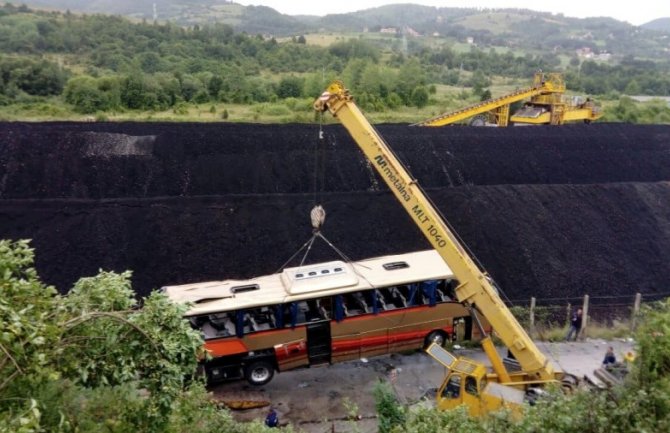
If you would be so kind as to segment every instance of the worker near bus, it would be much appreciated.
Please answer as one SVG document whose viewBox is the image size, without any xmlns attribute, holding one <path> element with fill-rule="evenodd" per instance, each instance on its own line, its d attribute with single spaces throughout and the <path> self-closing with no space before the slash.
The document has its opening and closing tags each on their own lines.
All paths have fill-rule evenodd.
<svg viewBox="0 0 670 433">
<path fill-rule="evenodd" d="M 279 418 L 277 413 L 275 409 L 271 408 L 265 419 L 265 422 L 266 426 L 271 427 L 278 427 L 279 423 Z"/>
<path fill-rule="evenodd" d="M 574 340 L 578 340 L 577 339 L 581 330 L 582 324 L 582 315 L 583 313 L 581 308 L 578 308 L 571 318 L 570 328 L 566 337 L 565 341 L 570 341 L 574 334 Z"/>
<path fill-rule="evenodd" d="M 603 362 L 603 366 L 613 365 L 616 364 L 616 356 L 615 356 L 613 347 L 610 346 L 607 351 L 604 358 Z"/>
</svg>

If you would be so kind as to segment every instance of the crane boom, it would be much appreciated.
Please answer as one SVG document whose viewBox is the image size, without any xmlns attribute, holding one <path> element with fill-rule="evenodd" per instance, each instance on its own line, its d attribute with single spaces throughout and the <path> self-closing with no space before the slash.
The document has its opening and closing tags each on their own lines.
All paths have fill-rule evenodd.
<svg viewBox="0 0 670 433">
<path fill-rule="evenodd" d="M 394 155 L 390 148 L 367 120 L 355 103 L 349 92 L 340 81 L 334 81 L 314 103 L 315 110 L 322 112 L 327 110 L 340 120 L 389 188 L 433 247 L 450 267 L 460 284 L 455 290 L 458 300 L 475 308 L 488 320 L 499 337 L 519 362 L 527 380 L 555 380 L 557 373 L 517 321 L 500 298 L 489 276 L 478 267 L 419 186 L 418 181 L 412 178 L 408 171 Z"/>
</svg>

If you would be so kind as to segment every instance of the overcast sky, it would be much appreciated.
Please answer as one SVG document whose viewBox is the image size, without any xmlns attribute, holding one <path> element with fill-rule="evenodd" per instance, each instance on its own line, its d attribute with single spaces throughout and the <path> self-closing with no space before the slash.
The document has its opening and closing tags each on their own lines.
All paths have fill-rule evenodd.
<svg viewBox="0 0 670 433">
<path fill-rule="evenodd" d="M 304 14 L 311 15 L 324 15 L 334 13 L 345 13 L 395 3 L 412 3 L 430 6 L 449 7 L 520 8 L 556 13 L 562 13 L 567 16 L 582 18 L 586 17 L 607 16 L 636 25 L 640 25 L 657 18 L 670 17 L 670 0 L 568 0 L 550 1 L 512 0 L 473 0 L 466 2 L 462 0 L 418 0 L 414 1 L 372 0 L 333 0 L 309 1 L 283 0 L 235 0 L 236 3 L 247 5 L 263 5 L 271 7 L 282 13 L 292 15 Z"/>
</svg>

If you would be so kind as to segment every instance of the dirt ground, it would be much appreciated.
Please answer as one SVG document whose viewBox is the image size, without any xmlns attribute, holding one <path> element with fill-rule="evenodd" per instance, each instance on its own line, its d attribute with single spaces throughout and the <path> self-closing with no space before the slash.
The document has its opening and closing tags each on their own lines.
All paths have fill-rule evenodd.
<svg viewBox="0 0 670 433">
<path fill-rule="evenodd" d="M 413 406 L 419 404 L 433 405 L 435 400 L 435 390 L 441 382 L 444 374 L 444 368 L 425 354 L 418 352 L 408 355 L 393 355 L 332 365 L 328 367 L 311 368 L 280 373 L 268 384 L 259 388 L 253 387 L 242 381 L 226 383 L 212 388 L 215 397 L 224 401 L 246 400 L 270 402 L 277 411 L 282 424 L 290 424 L 297 431 L 309 433 L 324 433 L 357 431 L 364 433 L 377 432 L 377 421 L 372 390 L 379 381 L 391 382 L 399 402 Z M 556 367 L 582 378 L 586 374 L 594 381 L 593 370 L 599 367 L 608 346 L 613 346 L 619 358 L 634 345 L 629 341 L 616 341 L 588 340 L 584 342 L 556 343 L 538 343 L 540 350 L 547 355 Z M 233 411 L 234 418 L 241 421 L 263 420 L 268 411 L 268 407 L 241 411 Z M 463 349 L 454 351 L 460 355 L 486 362 L 485 354 L 477 349 Z"/>
<path fill-rule="evenodd" d="M 0 123 L 0 238 L 31 238 L 37 251 L 37 268 L 43 279 L 65 293 L 78 277 L 94 275 L 99 270 L 134 270 L 133 286 L 140 296 L 163 285 L 227 278 L 245 278 L 276 271 L 311 235 L 308 214 L 315 201 L 324 204 L 328 215 L 323 234 L 352 259 L 424 249 L 428 244 L 371 169 L 341 125 L 325 126 L 325 139 L 319 142 L 317 125 L 280 125 L 157 123 L 57 123 Z M 378 130 L 407 165 L 462 238 L 512 299 L 626 295 L 642 292 L 647 300 L 670 290 L 670 198 L 670 126 L 653 125 L 595 124 L 529 128 L 418 128 L 405 125 L 379 125 Z M 322 244 L 311 253 L 309 261 L 333 260 L 336 255 Z"/>
</svg>

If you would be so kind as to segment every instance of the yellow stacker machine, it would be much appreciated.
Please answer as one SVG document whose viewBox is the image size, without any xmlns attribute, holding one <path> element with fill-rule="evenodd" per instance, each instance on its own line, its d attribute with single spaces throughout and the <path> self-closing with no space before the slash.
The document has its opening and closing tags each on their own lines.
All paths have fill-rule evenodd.
<svg viewBox="0 0 670 433">
<path fill-rule="evenodd" d="M 527 88 L 521 89 L 506 95 L 490 99 L 462 109 L 445 113 L 414 125 L 415 126 L 429 126 L 433 127 L 450 125 L 471 118 L 470 124 L 474 126 L 482 126 L 486 124 L 494 124 L 498 126 L 507 126 L 511 124 L 543 124 L 560 125 L 568 122 L 581 121 L 589 123 L 603 116 L 600 110 L 589 98 L 583 100 L 579 97 L 570 97 L 565 95 L 566 86 L 562 74 L 537 72 L 534 76 L 533 85 Z M 510 104 L 529 99 L 521 109 L 510 116 Z"/>
</svg>

